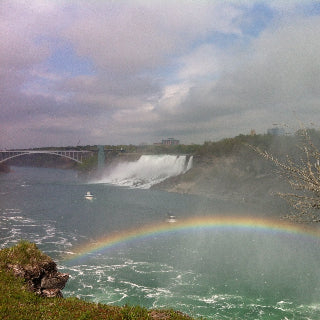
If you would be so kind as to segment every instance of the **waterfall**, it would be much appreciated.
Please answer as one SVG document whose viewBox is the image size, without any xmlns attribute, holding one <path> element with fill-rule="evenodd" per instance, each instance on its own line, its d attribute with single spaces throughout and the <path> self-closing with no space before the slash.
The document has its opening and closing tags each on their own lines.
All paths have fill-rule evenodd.
<svg viewBox="0 0 320 320">
<path fill-rule="evenodd" d="M 186 167 L 185 172 L 186 172 L 192 168 L 193 164 L 193 156 L 190 156 Z"/>
<path fill-rule="evenodd" d="M 192 165 L 192 155 L 188 159 L 187 156 L 163 155 L 142 155 L 137 161 L 129 162 L 123 162 L 119 163 L 105 174 L 98 183 L 106 183 L 130 187 L 147 189 L 156 184 L 170 177 L 176 176 L 184 173 L 191 169 Z"/>
</svg>

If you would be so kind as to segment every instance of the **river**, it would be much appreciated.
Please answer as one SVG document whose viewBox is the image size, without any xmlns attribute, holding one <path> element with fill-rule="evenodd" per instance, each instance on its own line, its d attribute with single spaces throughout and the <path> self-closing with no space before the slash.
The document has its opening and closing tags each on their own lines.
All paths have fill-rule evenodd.
<svg viewBox="0 0 320 320">
<path fill-rule="evenodd" d="M 320 238 L 315 232 L 262 216 L 246 214 L 246 205 L 195 196 L 170 193 L 144 188 L 137 188 L 134 184 L 114 183 L 106 178 L 89 183 L 81 180 L 76 171 L 40 168 L 13 167 L 11 173 L 0 174 L 0 248 L 10 246 L 23 239 L 34 242 L 57 262 L 60 271 L 68 272 L 71 276 L 63 292 L 65 297 L 75 296 L 90 301 L 116 305 L 137 304 L 150 308 L 175 308 L 194 317 L 202 316 L 208 319 L 320 319 Z M 167 222 L 168 214 L 175 215 L 176 223 Z M 84 196 L 89 190 L 95 197 L 88 201 Z"/>
</svg>

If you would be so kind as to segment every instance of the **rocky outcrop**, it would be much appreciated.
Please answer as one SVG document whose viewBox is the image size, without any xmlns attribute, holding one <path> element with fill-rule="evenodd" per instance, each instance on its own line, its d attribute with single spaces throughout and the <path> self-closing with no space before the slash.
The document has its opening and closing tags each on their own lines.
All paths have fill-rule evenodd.
<svg viewBox="0 0 320 320">
<path fill-rule="evenodd" d="M 23 266 L 18 264 L 8 264 L 7 268 L 12 271 L 15 276 L 24 278 L 26 282 L 28 289 L 43 297 L 63 297 L 61 290 L 65 287 L 66 282 L 68 281 L 69 275 L 65 273 L 58 272 L 57 267 L 55 262 L 51 260 L 35 264 L 28 264 Z"/>
</svg>

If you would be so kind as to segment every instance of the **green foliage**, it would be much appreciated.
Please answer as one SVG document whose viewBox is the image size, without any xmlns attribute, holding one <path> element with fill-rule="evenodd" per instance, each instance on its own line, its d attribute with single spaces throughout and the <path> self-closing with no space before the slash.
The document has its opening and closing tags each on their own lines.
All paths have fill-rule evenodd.
<svg viewBox="0 0 320 320">
<path fill-rule="evenodd" d="M 267 150 L 273 153 L 281 156 L 285 156 L 289 154 L 295 157 L 299 157 L 300 155 L 297 151 L 296 147 L 300 140 L 299 135 L 284 136 L 279 136 L 267 134 L 259 135 L 239 135 L 233 138 L 226 138 L 216 142 L 210 141 L 206 141 L 203 145 L 199 147 L 196 154 L 200 156 L 205 156 L 226 157 L 231 155 L 235 156 L 250 157 L 250 159 L 255 156 L 250 150 L 249 145 L 254 146 L 262 150 Z"/>
<path fill-rule="evenodd" d="M 84 160 L 82 164 L 77 164 L 77 169 L 80 171 L 84 172 L 88 172 L 97 168 L 98 162 L 98 155 L 96 152 L 92 157 L 88 157 L 90 158 Z"/>
<path fill-rule="evenodd" d="M 182 144 L 176 145 L 167 145 L 158 144 L 154 145 L 146 145 L 137 147 L 136 151 L 143 154 L 176 154 L 174 155 L 181 154 L 183 155 L 188 154 L 196 154 L 200 148 L 201 146 L 196 144 L 186 145 Z"/>
<path fill-rule="evenodd" d="M 129 320 L 150 319 L 147 309 L 143 308 L 139 306 L 131 306 L 125 305 L 121 310 L 121 319 L 128 320 Z"/>
<path fill-rule="evenodd" d="M 17 245 L 10 248 L 6 248 L 0 251 L 0 267 L 3 268 L 9 263 L 14 264 L 18 264 L 22 266 L 29 264 L 33 265 L 35 264 L 49 262 L 53 260 L 50 257 L 41 252 L 34 243 L 31 243 L 27 241 L 21 240 Z"/>
</svg>

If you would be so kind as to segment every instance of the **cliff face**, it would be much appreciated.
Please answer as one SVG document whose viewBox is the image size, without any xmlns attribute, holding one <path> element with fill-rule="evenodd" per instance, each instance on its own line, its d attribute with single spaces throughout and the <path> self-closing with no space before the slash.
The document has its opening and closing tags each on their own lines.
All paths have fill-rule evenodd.
<svg viewBox="0 0 320 320">
<path fill-rule="evenodd" d="M 170 178 L 152 187 L 158 189 L 173 192 L 199 195 L 224 201 L 231 201 L 240 203 L 244 205 L 261 203 L 261 207 L 265 203 L 273 204 L 275 211 L 278 205 L 286 206 L 285 202 L 274 195 L 275 193 L 288 190 L 289 187 L 285 181 L 275 173 L 275 169 L 271 164 L 256 156 L 248 157 L 239 156 L 217 157 L 209 157 L 195 158 L 193 168 L 182 175 Z"/>
<path fill-rule="evenodd" d="M 24 278 L 27 284 L 27 288 L 31 291 L 35 292 L 38 295 L 44 297 L 63 297 L 61 290 L 64 288 L 69 276 L 68 274 L 58 272 L 56 265 L 53 261 L 48 263 L 22 266 L 18 264 L 8 264 L 8 270 L 13 272 L 15 276 Z"/>
<path fill-rule="evenodd" d="M 17 245 L 9 249 L 5 249 L 1 250 L 0 258 L 2 258 L 1 267 L 13 273 L 17 277 L 25 278 L 26 285 L 29 290 L 34 292 L 38 295 L 44 297 L 63 297 L 61 290 L 63 289 L 70 275 L 58 272 L 56 263 L 48 256 L 39 251 L 35 244 L 25 242 L 21 242 Z"/>
</svg>

